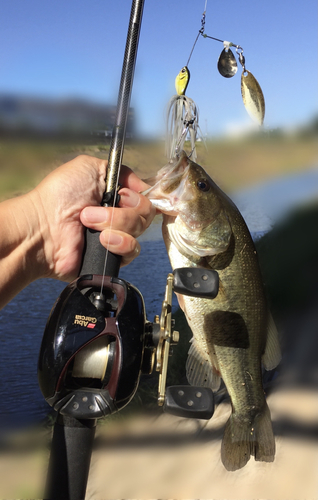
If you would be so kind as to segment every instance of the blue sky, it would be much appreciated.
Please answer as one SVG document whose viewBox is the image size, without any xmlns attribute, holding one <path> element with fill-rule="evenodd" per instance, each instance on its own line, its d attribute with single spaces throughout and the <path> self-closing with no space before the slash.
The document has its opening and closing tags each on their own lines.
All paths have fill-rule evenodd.
<svg viewBox="0 0 318 500">
<path fill-rule="evenodd" d="M 86 98 L 96 102 L 116 103 L 131 4 L 130 0 L 27 0 L 2 1 L 0 40 L 0 91 L 37 96 Z M 217 0 L 207 0 L 206 31 L 208 35 L 234 42 L 243 47 L 246 60 L 246 68 L 254 74 L 263 89 L 266 103 L 265 127 L 269 128 L 293 126 L 308 121 L 317 111 L 317 0 L 280 0 L 228 2 Z M 165 105 L 175 92 L 174 81 L 177 74 L 186 63 L 200 26 L 205 0 L 145 0 L 145 4 L 132 100 L 140 131 L 159 134 L 163 129 Z M 221 43 L 200 37 L 190 62 L 191 80 L 186 94 L 194 99 L 200 110 L 200 124 L 204 133 L 220 134 L 231 128 L 249 126 L 250 120 L 242 103 L 240 92 L 240 71 L 231 79 L 222 78 L 217 71 L 217 60 L 223 47 Z"/>
</svg>

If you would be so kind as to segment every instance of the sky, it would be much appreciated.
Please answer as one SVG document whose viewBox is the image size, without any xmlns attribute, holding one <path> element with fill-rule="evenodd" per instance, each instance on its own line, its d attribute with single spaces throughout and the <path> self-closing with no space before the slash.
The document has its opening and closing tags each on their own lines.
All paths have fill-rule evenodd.
<svg viewBox="0 0 318 500">
<path fill-rule="evenodd" d="M 0 39 L 0 93 L 57 98 L 82 98 L 99 103 L 116 103 L 131 5 L 131 0 L 11 0 L 6 2 L 2 0 Z M 317 0 L 267 0 L 263 2 L 252 0 L 233 1 L 207 0 L 205 33 L 209 35 L 243 46 L 247 69 L 256 77 L 262 88 L 266 103 L 265 128 L 292 127 L 305 123 L 318 113 L 317 98 Z M 200 27 L 206 0 L 145 0 L 144 10 L 131 104 L 135 109 L 138 130 L 142 133 L 160 136 L 164 129 L 164 115 L 169 98 L 175 94 L 174 81 L 181 68 L 185 65 Z M 217 60 L 223 48 L 221 43 L 200 37 L 194 50 L 189 66 L 191 78 L 186 94 L 196 102 L 200 112 L 199 123 L 204 134 L 217 135 L 250 127 L 251 122 L 243 105 L 240 90 L 241 65 L 233 78 L 225 79 L 217 71 Z"/>
</svg>

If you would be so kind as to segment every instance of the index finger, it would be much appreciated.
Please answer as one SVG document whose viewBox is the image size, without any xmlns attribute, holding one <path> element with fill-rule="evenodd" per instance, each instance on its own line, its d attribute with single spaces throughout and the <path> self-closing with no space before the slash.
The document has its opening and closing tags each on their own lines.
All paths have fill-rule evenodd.
<svg viewBox="0 0 318 500">
<path fill-rule="evenodd" d="M 143 181 L 128 167 L 124 165 L 122 165 L 120 170 L 119 181 L 119 182 L 122 186 L 127 187 L 134 191 L 139 192 L 146 190 L 149 186 L 148 184 Z"/>
</svg>

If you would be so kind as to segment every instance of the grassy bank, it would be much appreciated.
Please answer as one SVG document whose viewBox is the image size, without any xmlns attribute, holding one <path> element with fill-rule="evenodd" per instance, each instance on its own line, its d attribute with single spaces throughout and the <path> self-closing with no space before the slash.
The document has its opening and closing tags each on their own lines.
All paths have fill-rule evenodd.
<svg viewBox="0 0 318 500">
<path fill-rule="evenodd" d="M 303 136 L 297 135 L 272 137 L 268 135 L 260 135 L 254 137 L 237 140 L 213 140 L 207 142 L 206 146 L 202 143 L 197 144 L 198 162 L 206 169 L 209 174 L 226 192 L 276 176 L 305 169 L 317 163 L 318 157 L 317 136 L 313 135 Z M 80 154 L 86 154 L 107 159 L 108 155 L 109 145 L 105 144 L 88 145 L 82 144 L 69 144 L 52 142 L 2 141 L 0 143 L 0 199 L 4 199 L 30 190 L 50 171 L 65 162 L 70 160 Z M 145 178 L 152 176 L 165 164 L 164 147 L 163 142 L 137 142 L 126 144 L 123 161 L 133 169 L 140 177 Z"/>
</svg>

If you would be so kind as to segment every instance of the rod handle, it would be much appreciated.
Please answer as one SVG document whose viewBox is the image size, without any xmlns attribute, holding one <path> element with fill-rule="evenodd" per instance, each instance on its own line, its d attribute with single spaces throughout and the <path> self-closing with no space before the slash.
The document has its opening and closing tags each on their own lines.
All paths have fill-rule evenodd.
<svg viewBox="0 0 318 500">
<path fill-rule="evenodd" d="M 69 417 L 58 415 L 54 428 L 51 449 L 51 453 L 45 494 L 44 498 L 48 500 L 83 500 L 85 495 L 95 432 L 96 420 L 79 420 Z"/>
<path fill-rule="evenodd" d="M 99 235 L 100 237 L 100 232 L 92 229 L 86 229 L 85 240 L 85 247 L 83 255 L 83 259 L 79 276 L 86 274 L 104 275 L 118 277 L 121 260 L 121 256 L 115 254 L 109 251 L 107 256 L 106 267 L 105 266 L 105 261 L 107 250 L 100 242 Z"/>
</svg>

